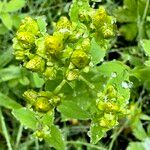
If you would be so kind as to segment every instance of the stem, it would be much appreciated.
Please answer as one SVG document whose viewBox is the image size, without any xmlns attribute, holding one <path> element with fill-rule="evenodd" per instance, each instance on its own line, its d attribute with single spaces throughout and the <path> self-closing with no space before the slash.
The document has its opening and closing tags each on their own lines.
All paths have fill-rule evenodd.
<svg viewBox="0 0 150 150">
<path fill-rule="evenodd" d="M 129 121 L 128 119 L 119 130 L 119 131 L 114 133 L 113 137 L 109 146 L 109 149 L 107 150 L 112 150 L 112 148 L 114 144 L 115 141 L 119 135 L 123 130 L 128 123 Z"/>
<path fill-rule="evenodd" d="M 39 143 L 37 138 L 35 141 L 36 150 L 39 150 Z"/>
<path fill-rule="evenodd" d="M 21 139 L 23 129 L 23 125 L 20 124 L 18 131 L 17 137 L 16 140 L 15 148 L 18 149 L 19 144 Z"/>
<path fill-rule="evenodd" d="M 87 84 L 91 89 L 94 89 L 96 87 L 88 81 L 82 76 L 80 74 L 79 79 L 81 80 Z"/>
<path fill-rule="evenodd" d="M 72 144 L 77 145 L 75 144 L 80 145 L 85 145 L 85 146 L 93 148 L 99 150 L 107 150 L 103 147 L 102 147 L 91 144 L 79 141 L 68 141 L 65 143 L 70 144 Z"/>
<path fill-rule="evenodd" d="M 0 119 L 2 127 L 2 129 L 4 136 L 5 137 L 8 148 L 8 150 L 12 150 L 12 147 L 10 141 L 10 137 L 6 126 L 4 118 L 2 112 L 1 107 L 0 109 Z"/>
<path fill-rule="evenodd" d="M 144 26 L 144 22 L 145 22 L 146 16 L 147 16 L 148 8 L 149 7 L 150 0 L 147 0 L 146 5 L 145 6 L 144 12 L 142 17 L 141 22 L 139 21 L 140 20 L 140 16 L 139 16 L 139 6 L 138 6 L 138 10 L 137 13 L 138 13 L 138 21 L 137 24 L 138 24 L 138 28 L 139 28 L 138 40 L 140 40 L 142 38 L 142 33 L 143 33 L 143 26 Z M 140 5 L 138 4 L 138 5 Z"/>
<path fill-rule="evenodd" d="M 62 88 L 66 82 L 66 80 L 64 78 L 61 83 L 55 88 L 54 92 L 55 94 L 59 93 L 59 92 Z"/>
</svg>

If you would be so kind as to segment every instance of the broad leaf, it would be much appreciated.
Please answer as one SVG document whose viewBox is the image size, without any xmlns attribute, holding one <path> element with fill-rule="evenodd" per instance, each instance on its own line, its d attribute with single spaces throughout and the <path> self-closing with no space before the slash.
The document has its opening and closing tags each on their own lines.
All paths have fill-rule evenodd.
<svg viewBox="0 0 150 150">
<path fill-rule="evenodd" d="M 12 53 L 12 49 L 10 47 L 9 49 L 3 52 L 0 56 L 0 68 L 4 67 L 6 65 L 11 61 L 13 57 Z"/>
<path fill-rule="evenodd" d="M 61 131 L 57 126 L 52 125 L 50 129 L 50 134 L 51 135 L 47 136 L 46 141 L 53 147 L 57 150 L 66 150 L 65 145 L 64 139 L 63 139 Z"/>
<path fill-rule="evenodd" d="M 21 107 L 23 108 L 13 110 L 12 113 L 19 122 L 20 120 L 20 123 L 24 125 L 26 128 L 30 128 L 34 130 L 36 129 L 37 125 L 37 120 L 35 116 L 35 113 L 32 111 L 26 108 L 25 108 Z"/>
<path fill-rule="evenodd" d="M 131 41 L 135 39 L 137 35 L 138 30 L 137 25 L 136 23 L 131 23 L 123 25 L 122 25 L 119 30 L 120 33 L 122 33 L 120 34 L 124 36 L 127 41 Z"/>
<path fill-rule="evenodd" d="M 7 27 L 5 27 L 5 25 L 1 23 L 0 26 L 0 35 L 4 35 L 5 34 L 9 31 Z"/>
<path fill-rule="evenodd" d="M 79 20 L 78 18 L 79 16 L 79 12 L 80 14 L 83 10 L 87 10 L 87 12 L 89 8 L 90 10 L 89 1 L 90 0 L 73 0 L 73 3 L 72 4 L 69 12 L 71 12 L 69 14 L 71 21 L 76 22 L 80 21 Z"/>
<path fill-rule="evenodd" d="M 5 7 L 6 7 L 5 10 L 7 12 L 13 12 L 18 10 L 25 6 L 26 1 L 24 0 L 11 0 L 11 1 L 7 3 Z"/>
<path fill-rule="evenodd" d="M 31 79 L 31 85 L 32 87 L 41 88 L 43 86 L 44 82 L 45 81 L 41 78 L 39 76 L 37 73 L 32 73 L 31 76 L 30 81 Z"/>
<path fill-rule="evenodd" d="M 128 67 L 122 63 L 118 61 L 110 61 L 112 62 L 107 62 L 103 63 L 100 67 L 100 71 L 102 75 L 107 76 L 109 79 L 106 84 L 111 84 L 115 86 L 120 95 L 121 95 L 125 98 L 123 99 L 129 100 L 130 94 L 130 88 L 132 87 L 132 83 L 130 83 L 129 78 L 129 71 L 130 71 Z"/>
<path fill-rule="evenodd" d="M 71 101 L 66 101 L 62 102 L 62 103 L 58 108 L 61 113 L 62 114 L 66 117 L 70 119 L 74 118 L 75 119 L 80 119 L 84 120 L 89 119 L 89 114 L 81 108 L 82 107 L 76 104 L 78 103 Z"/>
<path fill-rule="evenodd" d="M 95 40 L 94 37 L 91 42 L 91 50 L 90 48 L 91 60 L 94 65 L 95 65 L 99 63 L 101 62 L 99 61 L 102 61 L 104 57 L 106 52 L 105 51 L 105 50 L 101 48 Z"/>
<path fill-rule="evenodd" d="M 16 109 L 21 108 L 21 105 L 12 99 L 2 93 L 0 93 L 0 106 L 2 106 L 9 109 Z"/>
<path fill-rule="evenodd" d="M 146 138 L 145 140 L 144 138 L 142 142 L 130 142 L 128 148 L 127 146 L 127 150 L 149 150 L 150 142 L 150 138 Z"/>
<path fill-rule="evenodd" d="M 99 124 L 92 122 L 90 128 L 89 134 L 91 142 L 91 143 L 96 144 L 101 138 L 105 136 L 107 129 L 106 131 L 102 130 L 102 129 Z"/>
<path fill-rule="evenodd" d="M 0 69 L 0 82 L 3 82 L 14 79 L 21 77 L 21 68 L 19 67 L 13 66 L 9 66 L 9 67 L 4 69 Z"/>
<path fill-rule="evenodd" d="M 10 30 L 12 29 L 12 26 L 13 22 L 11 17 L 9 13 L 2 13 L 1 12 L 0 17 L 4 25 Z"/>
<path fill-rule="evenodd" d="M 135 122 L 132 126 L 132 130 L 134 135 L 137 139 L 142 140 L 148 137 L 144 129 L 141 121 L 139 121 Z"/>
</svg>

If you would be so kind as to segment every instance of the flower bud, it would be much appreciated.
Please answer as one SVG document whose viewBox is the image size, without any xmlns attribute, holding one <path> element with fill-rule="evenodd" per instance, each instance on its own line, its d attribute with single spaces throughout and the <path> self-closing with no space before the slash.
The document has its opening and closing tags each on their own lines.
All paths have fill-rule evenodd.
<svg viewBox="0 0 150 150">
<path fill-rule="evenodd" d="M 22 22 L 19 28 L 18 32 L 29 32 L 34 35 L 37 35 L 39 33 L 39 29 L 38 25 L 36 21 L 30 17 L 25 17 L 25 18 Z"/>
<path fill-rule="evenodd" d="M 51 110 L 52 110 L 52 106 L 50 104 L 49 100 L 47 98 L 43 97 L 38 97 L 34 104 L 34 106 L 35 110 L 40 112 L 45 113 Z"/>
<path fill-rule="evenodd" d="M 104 128 L 107 128 L 108 129 L 113 127 L 117 125 L 118 125 L 117 119 L 114 115 L 105 113 L 103 117 L 101 118 L 100 122 L 100 126 Z"/>
<path fill-rule="evenodd" d="M 48 79 L 52 80 L 55 79 L 57 71 L 54 67 L 46 67 L 46 69 L 44 73 L 44 76 Z"/>
<path fill-rule="evenodd" d="M 117 92 L 113 86 L 111 85 L 110 84 L 107 88 L 106 94 L 107 94 L 108 99 L 117 99 Z"/>
<path fill-rule="evenodd" d="M 14 53 L 16 60 L 23 60 L 24 62 L 25 56 L 25 52 L 21 50 L 18 50 L 14 52 Z"/>
<path fill-rule="evenodd" d="M 37 97 L 37 92 L 33 90 L 28 90 L 26 91 L 25 91 L 23 95 L 28 103 L 33 104 L 35 101 Z"/>
<path fill-rule="evenodd" d="M 56 24 L 56 30 L 59 31 L 62 29 L 66 29 L 70 30 L 71 28 L 71 23 L 68 19 L 67 17 L 61 17 Z"/>
<path fill-rule="evenodd" d="M 84 51 L 80 50 L 75 50 L 72 55 L 71 57 L 71 61 L 76 67 L 81 69 L 82 68 L 83 68 L 88 65 L 90 61 L 89 57 Z"/>
<path fill-rule="evenodd" d="M 61 99 L 59 96 L 53 95 L 51 98 L 51 105 L 55 106 L 54 107 L 58 105 L 59 103 L 60 105 Z"/>
<path fill-rule="evenodd" d="M 79 12 L 79 16 L 78 17 L 80 21 L 81 22 L 87 24 L 91 22 L 91 17 L 89 16 L 89 12 L 86 10 L 81 10 L 83 11 Z"/>
<path fill-rule="evenodd" d="M 29 61 L 25 64 L 25 67 L 30 70 L 34 71 L 43 72 L 45 69 L 45 60 L 41 57 L 37 55 L 35 56 Z"/>
<path fill-rule="evenodd" d="M 57 35 L 52 35 L 54 36 L 49 36 L 45 39 L 45 43 L 46 51 L 50 54 L 56 56 L 63 50 L 63 38 L 61 36 Z"/>
<path fill-rule="evenodd" d="M 98 28 L 104 24 L 107 17 L 106 11 L 105 11 L 104 7 L 99 7 L 99 9 L 94 13 L 92 17 L 93 19 L 93 25 L 97 28 Z"/>
<path fill-rule="evenodd" d="M 67 74 L 66 72 L 66 77 L 68 81 L 71 81 L 77 79 L 79 75 L 79 70 L 77 69 L 73 69 L 75 70 L 68 70 Z"/>
<path fill-rule="evenodd" d="M 109 26 L 105 25 L 107 26 L 102 26 L 101 29 L 102 33 L 104 37 L 105 38 L 109 38 L 114 36 L 113 26 Z"/>
<path fill-rule="evenodd" d="M 17 39 L 19 43 L 22 48 L 27 48 L 25 49 L 30 48 L 33 46 L 33 45 L 35 41 L 34 35 L 32 33 L 28 32 L 18 32 L 16 36 Z"/>
<path fill-rule="evenodd" d="M 89 38 L 85 38 L 82 42 L 81 46 L 84 51 L 87 52 L 89 51 L 91 46 L 90 39 Z"/>
</svg>

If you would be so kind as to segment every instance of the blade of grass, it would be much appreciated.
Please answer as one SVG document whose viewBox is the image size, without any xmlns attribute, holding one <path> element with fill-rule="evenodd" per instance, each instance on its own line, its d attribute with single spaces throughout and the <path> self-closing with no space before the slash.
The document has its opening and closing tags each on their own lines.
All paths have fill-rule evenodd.
<svg viewBox="0 0 150 150">
<path fill-rule="evenodd" d="M 13 150 L 11 145 L 9 133 L 6 126 L 4 118 L 2 112 L 1 107 L 0 110 L 0 120 L 2 127 L 2 129 L 4 136 L 5 137 L 8 148 L 8 150 Z"/>
<path fill-rule="evenodd" d="M 18 130 L 17 138 L 16 136 L 16 141 L 15 148 L 18 149 L 21 138 L 23 129 L 23 125 L 21 123 Z"/>
</svg>

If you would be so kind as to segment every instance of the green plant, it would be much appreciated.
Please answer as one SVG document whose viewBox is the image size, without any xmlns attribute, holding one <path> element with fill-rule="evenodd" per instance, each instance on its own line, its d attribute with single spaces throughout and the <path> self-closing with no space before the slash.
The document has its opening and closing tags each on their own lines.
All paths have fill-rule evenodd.
<svg viewBox="0 0 150 150">
<path fill-rule="evenodd" d="M 101 60 L 102 62 L 110 43 L 110 38 L 114 36 L 115 29 L 114 25 L 115 19 L 107 14 L 104 8 L 100 7 L 96 11 L 89 6 L 89 2 L 85 0 L 81 1 L 74 0 L 69 13 L 70 19 L 63 17 L 56 23 L 54 32 L 51 36 L 46 33 L 46 22 L 41 18 L 33 19 L 27 16 L 22 22 L 13 41 L 14 54 L 18 60 L 22 61 L 24 67 L 34 72 L 38 72 L 45 81 L 45 89 L 39 91 L 33 90 L 27 90 L 24 94 L 27 103 L 25 108 L 14 109 L 13 114 L 22 124 L 30 128 L 34 129 L 35 133 L 33 134 L 38 138 L 47 140 L 53 146 L 57 149 L 65 149 L 65 144 L 61 135 L 61 133 L 57 126 L 53 125 L 55 108 L 60 112 L 65 120 L 73 118 L 78 119 L 85 120 L 89 119 L 92 120 L 89 133 L 92 143 L 97 143 L 105 134 L 109 130 L 118 125 L 120 119 L 129 114 L 126 110 L 130 94 L 129 79 L 129 68 L 125 65 L 118 61 L 106 62 L 100 66 L 96 66 Z"/>
<path fill-rule="evenodd" d="M 126 0 L 117 1 L 113 0 L 102 1 L 96 0 L 73 0 L 73 2 L 69 2 L 61 0 L 34 0 L 36 1 L 27 0 L 24 8 L 16 13 L 10 13 L 10 15 L 24 16 L 20 26 L 16 20 L 18 30 L 16 32 L 11 28 L 12 32 L 0 37 L 0 47 L 3 51 L 0 57 L 0 107 L 0 135 L 2 139 L 0 143 L 2 149 L 23 149 L 34 149 L 38 150 L 43 149 L 67 149 L 96 149 L 109 150 L 126 148 L 130 150 L 138 149 L 148 149 L 149 139 L 149 112 L 148 105 L 150 85 L 149 74 L 150 74 L 149 61 L 149 12 L 149 1 L 143 0 L 132 1 Z M 13 40 L 13 51 L 10 46 L 13 32 L 15 34 Z M 1 2 L 6 5 L 12 1 Z M 115 26 L 119 25 L 119 32 Z M 126 38 L 120 38 L 120 34 Z M 110 15 L 114 14 L 116 19 Z M 39 14 L 44 16 L 37 17 Z M 13 59 L 12 53 L 16 59 Z M 7 145 L 2 143 L 6 141 Z"/>
<path fill-rule="evenodd" d="M 20 9 L 24 6 L 25 6 L 25 0 L 12 0 L 8 2 L 6 1 L 4 1 L 0 2 L 0 17 L 1 21 L 0 26 L 0 36 L 2 33 L 2 35 L 9 31 L 10 29 L 11 31 L 13 27 L 17 28 L 19 23 L 20 23 L 21 19 L 21 17 L 20 16 L 15 14 L 14 12 L 18 11 Z"/>
</svg>

